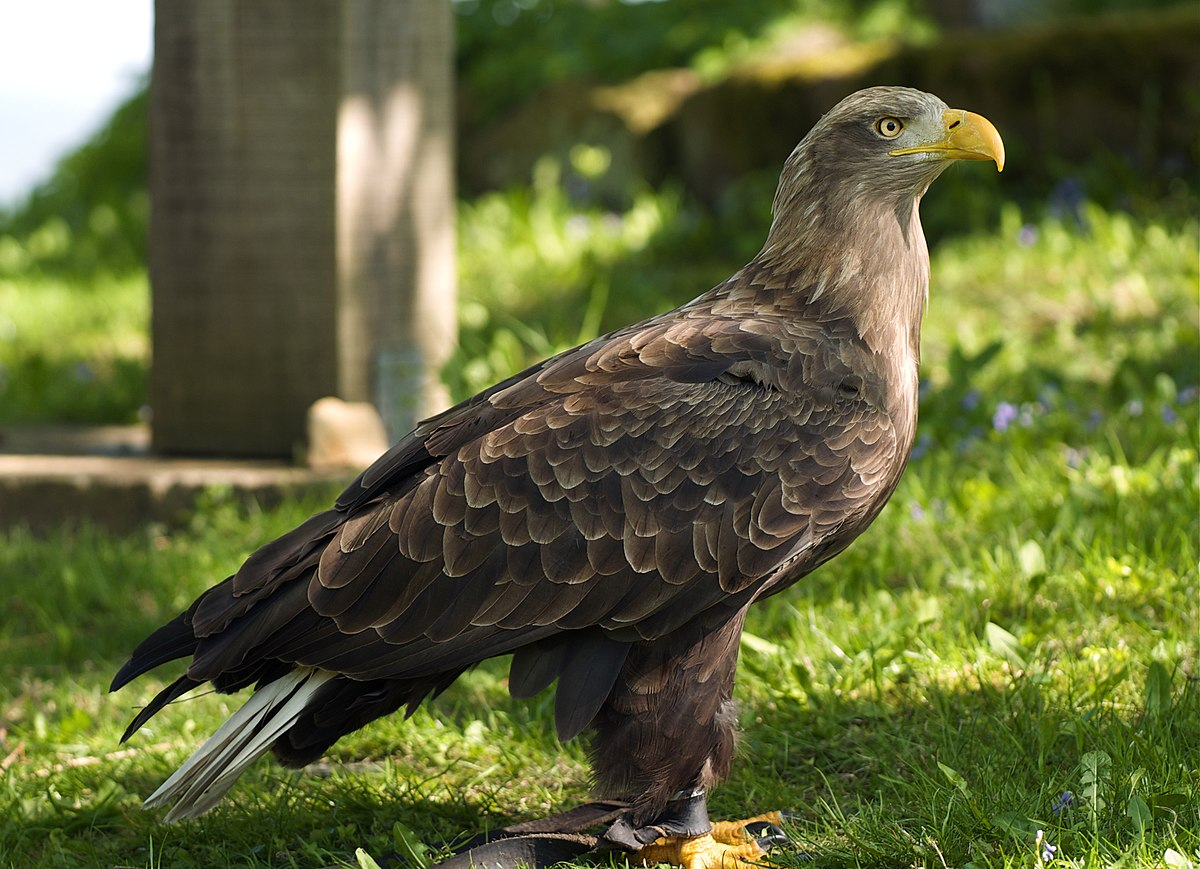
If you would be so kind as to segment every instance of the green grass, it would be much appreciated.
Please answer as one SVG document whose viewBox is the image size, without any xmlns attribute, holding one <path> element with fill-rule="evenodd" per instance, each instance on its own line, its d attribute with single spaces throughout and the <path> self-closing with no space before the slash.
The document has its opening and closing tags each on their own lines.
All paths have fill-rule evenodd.
<svg viewBox="0 0 1200 869">
<path fill-rule="evenodd" d="M 133 423 L 145 402 L 149 343 L 149 292 L 145 273 L 117 277 L 102 273 L 83 280 L 31 273 L 0 277 L 0 424 L 61 422 L 78 423 Z"/>
<path fill-rule="evenodd" d="M 744 733 L 735 774 L 711 799 L 714 817 L 780 807 L 797 812 L 791 832 L 816 867 L 1039 866 L 1038 829 L 1060 866 L 1185 867 L 1200 861 L 1200 691 L 1198 372 L 1197 225 L 1084 209 L 1081 218 L 1029 218 L 1007 207 L 996 232 L 950 238 L 934 252 L 920 444 L 905 479 L 875 526 L 842 557 L 751 613 L 737 687 Z M 560 808 L 588 798 L 585 750 L 553 739 L 551 697 L 518 703 L 506 695 L 504 661 L 479 666 L 413 719 L 381 721 L 340 742 L 320 768 L 295 774 L 263 761 L 204 820 L 167 827 L 138 804 L 236 705 L 239 699 L 208 694 L 170 706 L 123 748 L 116 743 L 132 711 L 177 670 L 108 696 L 106 682 L 134 643 L 267 540 L 322 506 L 322 498 L 263 511 L 216 492 L 182 529 L 152 527 L 120 537 L 83 527 L 38 538 L 17 530 L 0 537 L 0 569 L 7 600 L 0 622 L 0 867 L 354 866 L 357 847 L 378 858 L 415 840 L 432 846 L 467 832 Z M 522 199 L 482 201 L 464 212 L 465 339 L 481 351 L 454 386 L 465 391 L 547 351 L 705 288 L 736 252 L 714 243 L 706 257 L 680 257 L 713 236 L 676 199 L 646 196 L 623 215 L 575 218 L 550 184 Z M 48 283 L 45 300 L 5 295 L 0 320 L 78 318 L 78 338 L 37 345 L 66 359 L 137 357 L 144 315 L 133 284 L 114 284 L 115 309 L 85 291 L 60 305 Z"/>
</svg>

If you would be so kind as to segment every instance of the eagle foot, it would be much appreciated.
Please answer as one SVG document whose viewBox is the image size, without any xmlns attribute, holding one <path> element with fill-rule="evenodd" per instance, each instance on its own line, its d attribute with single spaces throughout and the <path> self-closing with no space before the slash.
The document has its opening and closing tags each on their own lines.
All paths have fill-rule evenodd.
<svg viewBox="0 0 1200 869">
<path fill-rule="evenodd" d="M 784 812 L 772 811 L 754 817 L 735 821 L 721 821 L 713 823 L 711 834 L 717 842 L 730 845 L 739 845 L 755 840 L 765 849 L 785 846 L 791 843 L 781 826 L 784 820 Z"/>
<path fill-rule="evenodd" d="M 662 838 L 647 846 L 636 854 L 637 862 L 645 866 L 666 863 L 689 869 L 733 869 L 747 863 L 760 863 L 766 858 L 771 842 L 762 844 L 743 832 L 741 841 L 736 843 L 720 841 L 711 833 L 688 838 L 680 837 Z"/>
<path fill-rule="evenodd" d="M 774 811 L 743 820 L 714 822 L 710 832 L 699 836 L 678 836 L 661 838 L 642 848 L 636 855 L 636 861 L 647 866 L 663 862 L 691 869 L 732 869 L 746 863 L 762 864 L 772 849 L 788 846 L 790 841 L 780 825 L 784 819 L 783 813 Z"/>
</svg>

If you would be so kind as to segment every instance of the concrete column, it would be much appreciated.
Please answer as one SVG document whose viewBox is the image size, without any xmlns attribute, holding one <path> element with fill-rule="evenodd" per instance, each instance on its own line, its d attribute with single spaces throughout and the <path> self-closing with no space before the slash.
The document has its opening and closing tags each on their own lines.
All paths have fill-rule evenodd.
<svg viewBox="0 0 1200 869">
<path fill-rule="evenodd" d="M 189 4 L 157 0 L 151 104 L 151 275 L 153 302 L 151 398 L 154 448 L 163 453 L 290 456 L 303 439 L 305 410 L 325 394 L 380 403 L 395 437 L 446 401 L 436 374 L 453 345 L 455 292 L 453 248 L 451 14 L 444 0 L 213 0 Z"/>
<path fill-rule="evenodd" d="M 405 433 L 417 420 L 445 407 L 449 399 L 439 375 L 456 339 L 453 159 L 453 27 L 451 5 L 445 0 L 349 0 L 343 8 L 342 93 L 338 117 L 338 275 L 344 314 L 339 336 L 341 391 L 374 401 L 394 439 Z M 365 344 L 373 349 L 369 356 L 360 351 Z"/>
</svg>

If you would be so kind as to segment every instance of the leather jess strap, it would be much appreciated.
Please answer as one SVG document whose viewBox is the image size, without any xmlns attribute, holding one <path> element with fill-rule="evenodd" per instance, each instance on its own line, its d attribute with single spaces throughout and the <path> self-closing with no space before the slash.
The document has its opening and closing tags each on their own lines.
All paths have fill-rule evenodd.
<svg viewBox="0 0 1200 869">
<path fill-rule="evenodd" d="M 659 838 L 667 836 L 697 836 L 710 830 L 705 797 L 701 791 L 685 798 L 672 801 L 665 812 L 650 825 L 636 828 L 629 820 L 630 805 L 617 801 L 597 801 L 578 806 L 568 811 L 484 833 L 459 846 L 453 856 L 429 869 L 517 869 L 521 864 L 538 869 L 578 858 L 592 852 L 599 854 L 614 851 L 634 853 Z M 604 828 L 598 833 L 584 832 L 593 828 Z"/>
<path fill-rule="evenodd" d="M 601 835 L 583 832 L 587 829 L 615 823 L 628 809 L 627 803 L 598 801 L 578 806 L 568 811 L 512 825 L 478 835 L 457 848 L 453 856 L 434 865 L 429 869 L 515 869 L 519 866 L 546 867 L 561 862 L 570 861 L 598 848 L 601 842 Z"/>
</svg>

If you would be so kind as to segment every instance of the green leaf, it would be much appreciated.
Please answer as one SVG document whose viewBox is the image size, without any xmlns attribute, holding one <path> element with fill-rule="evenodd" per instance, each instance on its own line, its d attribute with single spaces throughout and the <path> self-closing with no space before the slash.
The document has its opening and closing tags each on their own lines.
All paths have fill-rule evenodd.
<svg viewBox="0 0 1200 869">
<path fill-rule="evenodd" d="M 1164 853 L 1163 859 L 1165 864 L 1172 869 L 1195 869 L 1195 864 L 1185 855 L 1172 849 L 1168 848 Z"/>
<path fill-rule="evenodd" d="M 1041 546 L 1035 540 L 1028 540 L 1021 545 L 1018 551 L 1018 560 L 1023 576 L 1028 580 L 1032 580 L 1045 574 L 1046 570 L 1046 558 Z"/>
<path fill-rule="evenodd" d="M 1189 803 L 1189 799 L 1186 794 L 1169 792 L 1155 795 L 1152 799 L 1153 804 L 1155 808 L 1168 809 L 1176 809 Z"/>
<path fill-rule="evenodd" d="M 430 856 L 430 847 L 422 841 L 416 833 L 400 822 L 394 822 L 392 830 L 392 836 L 395 849 L 401 855 L 417 866 L 426 867 L 431 863 Z"/>
<path fill-rule="evenodd" d="M 1147 714 L 1154 718 L 1161 718 L 1169 712 L 1171 707 L 1171 676 L 1162 662 L 1154 661 L 1149 666 L 1146 679 L 1145 696 L 1145 707 Z"/>
<path fill-rule="evenodd" d="M 1022 841 L 1029 839 L 1035 836 L 1038 828 L 1037 824 L 1018 812 L 1006 812 L 991 817 L 991 824 L 995 829 L 1005 832 Z"/>
<path fill-rule="evenodd" d="M 986 824 L 987 819 L 975 802 L 970 788 L 965 778 L 952 768 L 938 761 L 937 765 L 947 779 L 963 796 L 967 806 L 973 815 L 982 823 Z"/>
<path fill-rule="evenodd" d="M 1082 784 L 1081 794 L 1095 816 L 1107 806 L 1105 795 L 1110 781 L 1112 762 L 1111 757 L 1103 751 L 1092 751 L 1084 754 L 1080 760 L 1080 780 Z"/>
<path fill-rule="evenodd" d="M 955 770 L 939 761 L 937 764 L 939 768 L 948 780 L 961 792 L 966 796 L 971 797 L 970 789 L 965 779 Z"/>
<path fill-rule="evenodd" d="M 1095 783 L 1106 784 L 1110 779 L 1112 763 L 1112 758 L 1104 751 L 1091 751 L 1084 754 L 1080 759 L 1081 779 L 1084 783 Z"/>
<path fill-rule="evenodd" d="M 1141 796 L 1133 794 L 1127 803 L 1126 812 L 1139 836 L 1144 837 L 1146 833 L 1152 826 L 1152 814 L 1149 806 Z"/>
<path fill-rule="evenodd" d="M 356 849 L 355 854 L 356 860 L 360 869 L 381 869 L 380 865 L 361 847 Z"/>
<path fill-rule="evenodd" d="M 997 655 L 1011 664 L 1022 669 L 1026 668 L 1026 662 L 1021 645 L 1017 638 L 1008 631 L 992 622 L 988 622 L 985 628 L 985 635 L 990 649 Z"/>
</svg>

